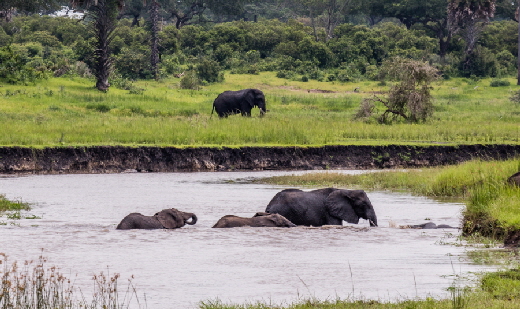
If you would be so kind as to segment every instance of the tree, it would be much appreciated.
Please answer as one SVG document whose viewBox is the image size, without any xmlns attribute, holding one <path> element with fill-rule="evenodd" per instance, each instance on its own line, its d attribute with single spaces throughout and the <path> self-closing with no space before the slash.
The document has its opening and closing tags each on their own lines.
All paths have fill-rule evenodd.
<svg viewBox="0 0 520 309">
<path fill-rule="evenodd" d="M 450 0 L 448 7 L 448 22 L 452 32 L 461 32 L 466 44 L 465 49 L 465 59 L 463 65 L 463 71 L 470 72 L 473 64 L 474 52 L 480 34 L 485 26 L 494 15 L 495 11 L 495 0 Z"/>
<path fill-rule="evenodd" d="M 430 91 L 432 82 L 437 79 L 438 73 L 437 69 L 424 62 L 400 58 L 396 58 L 385 61 L 382 68 L 382 72 L 392 79 L 399 81 L 399 83 L 391 87 L 387 98 L 375 97 L 364 99 L 356 116 L 358 118 L 369 117 L 375 113 L 376 108 L 375 103 L 381 103 L 384 107 L 384 112 L 376 119 L 381 123 L 389 123 L 401 118 L 408 122 L 418 122 L 427 120 L 433 114 L 433 108 L 432 97 Z"/>
<path fill-rule="evenodd" d="M 158 48 L 159 42 L 159 25 L 158 27 L 159 19 L 159 4 L 157 0 L 152 0 L 150 7 L 150 12 L 151 34 L 151 69 L 155 79 L 157 80 L 159 77 L 158 69 L 159 59 L 159 52 Z"/>
<path fill-rule="evenodd" d="M 113 60 L 111 56 L 111 51 L 110 44 L 112 40 L 117 21 L 117 16 L 124 6 L 124 0 L 72 0 L 71 3 L 74 6 L 78 6 L 91 4 L 89 11 L 93 16 L 92 29 L 91 27 L 95 40 L 95 58 L 94 73 L 96 77 L 96 88 L 101 91 L 107 91 L 110 86 L 108 80 L 111 72 L 111 68 Z"/>
<path fill-rule="evenodd" d="M 395 1 L 379 0 L 368 0 L 366 6 L 369 10 L 366 14 L 387 17 L 394 17 L 398 19 L 409 29 L 416 24 L 420 24 L 424 27 L 433 32 L 437 38 L 439 43 L 439 54 L 442 59 L 447 53 L 452 38 L 452 34 L 448 26 L 447 7 L 447 0 L 399 0 Z"/>
</svg>

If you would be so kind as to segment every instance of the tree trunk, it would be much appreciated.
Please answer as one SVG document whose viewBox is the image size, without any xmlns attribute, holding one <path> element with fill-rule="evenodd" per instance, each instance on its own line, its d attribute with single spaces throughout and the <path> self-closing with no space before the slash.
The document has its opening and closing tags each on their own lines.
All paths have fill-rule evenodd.
<svg viewBox="0 0 520 309">
<path fill-rule="evenodd" d="M 159 5 L 157 0 L 153 0 L 151 4 L 150 12 L 151 28 L 151 69 L 155 80 L 158 80 L 159 76 L 158 67 L 159 59 L 158 42 L 159 40 L 158 35 L 159 29 L 158 25 L 159 19 L 158 9 Z"/>
<path fill-rule="evenodd" d="M 520 85 L 520 18 L 517 17 L 518 25 L 518 45 L 517 64 L 517 68 L 518 72 L 517 77 L 517 85 Z M 520 10 L 520 0 L 518 0 L 518 6 L 517 11 Z"/>
<path fill-rule="evenodd" d="M 115 29 L 116 19 L 118 10 L 118 6 L 115 0 L 98 0 L 96 5 L 92 8 L 95 16 L 94 27 L 95 39 L 96 37 L 95 64 L 96 88 L 101 91 L 107 91 L 110 86 L 108 81 L 111 71 L 112 60 L 110 56 L 111 52 L 110 49 L 110 44 L 112 39 L 112 35 Z"/>
</svg>

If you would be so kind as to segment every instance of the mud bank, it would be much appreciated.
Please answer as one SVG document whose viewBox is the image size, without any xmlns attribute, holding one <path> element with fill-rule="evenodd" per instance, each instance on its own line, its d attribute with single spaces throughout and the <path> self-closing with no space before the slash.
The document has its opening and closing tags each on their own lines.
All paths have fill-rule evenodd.
<svg viewBox="0 0 520 309">
<path fill-rule="evenodd" d="M 313 147 L 261 147 L 221 148 L 130 147 L 114 146 L 74 147 L 62 147 L 38 149 L 19 147 L 0 147 L 0 174 L 30 173 L 35 174 L 90 173 L 151 172 L 229 171 L 234 170 L 302 170 L 325 169 L 366 169 L 411 168 L 455 164 L 473 159 L 494 160 L 502 160 L 517 157 L 520 153 L 520 145 L 473 145 L 451 146 L 413 146 L 390 145 L 386 146 L 335 146 Z"/>
</svg>

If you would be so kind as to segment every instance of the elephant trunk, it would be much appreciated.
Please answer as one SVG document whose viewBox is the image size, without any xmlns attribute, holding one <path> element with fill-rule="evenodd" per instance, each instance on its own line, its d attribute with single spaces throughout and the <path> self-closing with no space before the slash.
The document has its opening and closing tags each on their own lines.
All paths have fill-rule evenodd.
<svg viewBox="0 0 520 309">
<path fill-rule="evenodd" d="M 196 224 L 197 220 L 197 216 L 194 214 L 189 214 L 192 216 L 190 216 L 185 219 L 185 223 L 189 225 L 193 225 Z M 188 219 L 192 218 L 191 219 L 191 220 Z"/>
<path fill-rule="evenodd" d="M 266 106 L 264 101 L 263 103 L 258 105 L 258 106 L 260 110 L 260 117 L 263 117 L 266 113 Z"/>
<path fill-rule="evenodd" d="M 372 210 L 367 213 L 367 220 L 369 220 L 369 223 L 371 227 L 377 227 L 377 218 L 374 210 Z"/>
</svg>

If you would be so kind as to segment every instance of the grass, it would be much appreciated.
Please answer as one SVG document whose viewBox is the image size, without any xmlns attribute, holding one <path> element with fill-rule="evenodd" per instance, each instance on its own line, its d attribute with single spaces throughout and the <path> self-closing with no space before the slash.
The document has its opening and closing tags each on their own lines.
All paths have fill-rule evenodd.
<svg viewBox="0 0 520 309">
<path fill-rule="evenodd" d="M 101 93 L 94 88 L 92 80 L 77 78 L 52 78 L 30 86 L 0 85 L 0 118 L 3 128 L 0 138 L 0 145 L 40 147 L 70 145 L 120 145 L 197 146 L 294 146 L 402 144 L 454 144 L 495 143 L 520 144 L 520 105 L 510 102 L 509 98 L 518 86 L 500 87 L 489 87 L 490 80 L 474 81 L 462 79 L 436 82 L 433 92 L 436 110 L 433 118 L 425 123 L 384 125 L 352 120 L 362 98 L 389 90 L 389 86 L 380 86 L 375 82 L 336 83 L 311 81 L 307 83 L 276 78 L 273 72 L 265 72 L 258 75 L 242 75 L 226 74 L 225 83 L 207 85 L 200 90 L 183 90 L 178 87 L 179 78 L 158 81 L 136 81 L 135 86 L 145 91 L 137 94 L 111 87 L 108 93 Z M 211 113 L 212 102 L 221 91 L 257 87 L 266 93 L 268 113 L 266 117 L 259 118 L 257 109 L 253 110 L 254 118 L 235 116 L 221 120 Z"/>
<path fill-rule="evenodd" d="M 142 308 L 147 307 L 140 303 L 130 279 L 126 290 L 120 291 L 118 284 L 119 274 L 107 274 L 101 273 L 92 277 L 93 283 L 92 296 L 85 295 L 80 289 L 75 287 L 70 278 L 66 278 L 55 266 L 46 266 L 46 259 L 41 255 L 37 261 L 27 261 L 21 266 L 15 262 L 10 264 L 7 255 L 0 253 L 0 309 L 23 308 L 54 309 L 73 309 L 77 308 L 92 309 L 109 309 Z M 135 297 L 138 306 L 132 303 Z"/>
<path fill-rule="evenodd" d="M 0 194 L 0 213 L 7 211 L 30 210 L 30 205 L 27 203 L 23 202 L 19 200 L 17 201 L 13 201 L 6 198 L 4 194 Z"/>
</svg>

